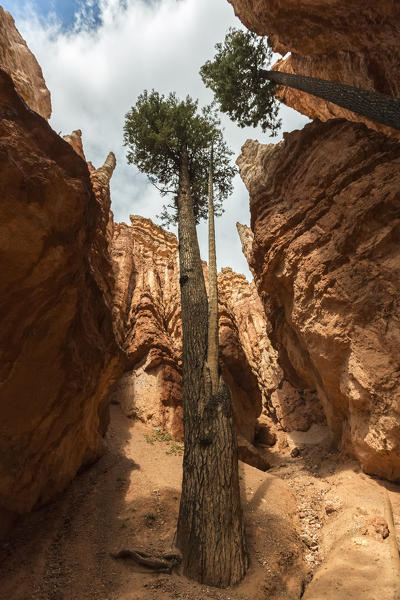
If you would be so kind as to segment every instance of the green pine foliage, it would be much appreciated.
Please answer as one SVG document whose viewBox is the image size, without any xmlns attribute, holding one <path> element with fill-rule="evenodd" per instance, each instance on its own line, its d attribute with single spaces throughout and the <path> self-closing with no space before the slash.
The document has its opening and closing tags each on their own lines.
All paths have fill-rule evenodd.
<svg viewBox="0 0 400 600">
<path fill-rule="evenodd" d="M 188 153 L 190 186 L 196 221 L 207 217 L 208 203 L 208 175 L 211 145 L 214 145 L 214 174 L 216 214 L 223 213 L 222 203 L 232 192 L 232 179 L 236 171 L 229 160 L 232 154 L 224 141 L 216 109 L 211 105 L 199 110 L 198 103 L 187 96 L 185 100 L 179 100 L 174 92 L 165 96 L 153 90 L 149 93 L 146 89 L 138 98 L 137 102 L 126 115 L 124 130 L 124 144 L 128 147 L 127 156 L 128 163 L 135 164 L 140 171 L 147 174 L 150 180 L 159 190 L 162 196 L 172 194 L 172 200 L 163 207 L 159 217 L 164 224 L 175 223 L 177 219 L 177 200 L 179 189 L 179 177 L 182 153 L 185 148 Z"/>
<path fill-rule="evenodd" d="M 212 61 L 208 61 L 201 67 L 200 72 L 204 84 L 212 90 L 219 105 L 221 112 L 225 113 L 241 127 L 260 125 L 263 131 L 270 130 L 271 135 L 275 135 L 282 123 L 278 117 L 279 104 L 274 95 L 275 84 L 259 76 L 259 71 L 271 63 L 272 51 L 262 38 L 251 32 L 230 28 L 223 43 L 216 44 L 217 53 Z"/>
</svg>

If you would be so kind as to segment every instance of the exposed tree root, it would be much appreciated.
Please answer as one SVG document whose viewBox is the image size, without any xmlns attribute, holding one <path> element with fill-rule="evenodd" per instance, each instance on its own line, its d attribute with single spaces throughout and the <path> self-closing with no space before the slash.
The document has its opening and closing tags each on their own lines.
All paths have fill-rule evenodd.
<svg viewBox="0 0 400 600">
<path fill-rule="evenodd" d="M 174 567 L 178 566 L 181 562 L 181 555 L 171 553 L 161 554 L 149 554 L 145 552 L 137 550 L 128 550 L 124 549 L 115 554 L 111 552 L 111 556 L 116 559 L 130 559 L 134 561 L 138 564 L 159 573 L 166 573 L 171 574 Z"/>
</svg>

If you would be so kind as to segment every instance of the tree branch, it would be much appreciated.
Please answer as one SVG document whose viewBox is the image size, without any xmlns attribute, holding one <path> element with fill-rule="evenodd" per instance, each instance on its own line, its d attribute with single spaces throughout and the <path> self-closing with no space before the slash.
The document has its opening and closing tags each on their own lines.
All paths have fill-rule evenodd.
<svg viewBox="0 0 400 600">
<path fill-rule="evenodd" d="M 161 194 L 165 194 L 170 193 L 177 194 L 177 190 L 172 190 L 160 188 L 151 177 L 148 177 L 149 180 L 152 184 Z"/>
</svg>

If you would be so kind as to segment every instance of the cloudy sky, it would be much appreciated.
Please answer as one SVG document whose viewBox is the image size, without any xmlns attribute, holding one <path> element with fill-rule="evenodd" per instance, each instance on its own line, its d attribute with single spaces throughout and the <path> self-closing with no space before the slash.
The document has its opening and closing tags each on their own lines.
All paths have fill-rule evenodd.
<svg viewBox="0 0 400 600">
<path fill-rule="evenodd" d="M 230 4 L 224 0 L 31 0 L 0 0 L 0 4 L 13 15 L 19 30 L 38 59 L 52 97 L 53 114 L 50 122 L 53 128 L 64 135 L 81 128 L 86 158 L 99 167 L 111 149 L 117 156 L 117 167 L 111 183 L 112 204 L 115 220 L 129 222 L 129 214 L 138 214 L 155 220 L 162 203 L 156 189 L 132 166 L 126 165 L 125 150 L 122 144 L 124 116 L 144 89 L 155 89 L 164 94 L 174 91 L 182 98 L 188 94 L 204 105 L 212 100 L 211 92 L 205 88 L 198 73 L 201 65 L 214 54 L 214 45 L 223 39 L 229 26 L 242 27 Z M 246 189 L 237 175 L 233 194 L 226 203 L 224 215 L 216 222 L 218 268 L 228 266 L 250 277 L 235 226 L 236 220 L 249 225 L 249 203 Z M 246 139 L 252 138 L 264 143 L 276 143 L 281 136 L 272 139 L 255 128 L 241 129 L 224 117 L 225 138 L 237 157 Z M 303 127 L 306 118 L 286 107 L 282 107 L 283 132 Z M 201 224 L 198 229 L 202 257 L 207 260 L 207 224 Z"/>
</svg>

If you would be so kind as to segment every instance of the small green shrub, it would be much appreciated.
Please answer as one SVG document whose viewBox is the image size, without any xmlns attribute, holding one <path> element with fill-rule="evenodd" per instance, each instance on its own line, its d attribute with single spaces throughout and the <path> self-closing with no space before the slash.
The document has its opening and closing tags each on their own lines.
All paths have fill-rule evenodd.
<svg viewBox="0 0 400 600">
<path fill-rule="evenodd" d="M 166 454 L 171 455 L 179 455 L 183 454 L 184 447 L 182 443 L 177 440 L 173 439 L 170 433 L 165 433 L 159 429 L 154 429 L 152 433 L 145 434 L 145 438 L 146 442 L 152 445 L 156 442 L 165 442 L 170 444 L 168 450 L 166 450 Z"/>
<path fill-rule="evenodd" d="M 184 450 L 184 445 L 175 441 L 171 443 L 169 448 L 166 452 L 167 455 L 173 455 L 171 454 L 178 455 L 182 455 Z"/>
<path fill-rule="evenodd" d="M 155 440 L 155 437 L 154 439 L 153 434 L 149 435 L 151 434 L 145 434 L 145 438 L 146 442 L 153 445 Z"/>
<path fill-rule="evenodd" d="M 172 437 L 170 433 L 165 433 L 158 429 L 156 429 L 150 434 L 145 434 L 145 439 L 147 443 L 152 444 L 157 441 L 163 442 L 167 442 L 172 441 Z"/>
<path fill-rule="evenodd" d="M 155 432 L 155 436 L 157 441 L 163 441 L 167 442 L 172 441 L 172 437 L 170 433 L 165 433 L 160 430 L 156 429 Z"/>
</svg>

